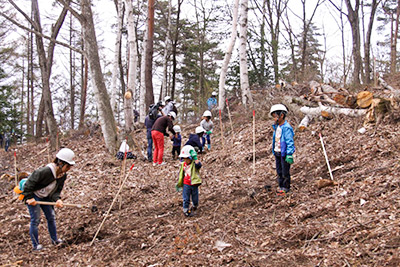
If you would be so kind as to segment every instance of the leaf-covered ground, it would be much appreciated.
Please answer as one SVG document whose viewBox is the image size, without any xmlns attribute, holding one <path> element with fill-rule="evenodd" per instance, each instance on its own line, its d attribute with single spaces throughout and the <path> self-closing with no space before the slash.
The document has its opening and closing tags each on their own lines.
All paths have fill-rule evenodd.
<svg viewBox="0 0 400 267">
<path fill-rule="evenodd" d="M 137 161 L 127 160 L 126 173 L 135 162 L 135 167 L 128 175 L 127 181 L 93 245 L 89 245 L 112 202 L 121 181 L 121 162 L 106 153 L 100 134 L 62 137 L 62 145 L 75 150 L 77 164 L 72 168 L 62 194 L 64 202 L 97 205 L 98 212 L 85 208 L 57 208 L 57 224 L 59 237 L 67 241 L 63 246 L 51 246 L 43 214 L 40 229 L 40 239 L 45 248 L 39 252 L 31 252 L 28 209 L 21 203 L 15 200 L 11 190 L 14 181 L 0 180 L 0 265 L 19 264 L 23 266 L 259 266 L 400 266 L 400 180 L 398 151 L 400 146 L 399 122 L 387 115 L 378 126 L 370 126 L 363 135 L 356 131 L 362 127 L 363 119 L 339 116 L 329 120 L 314 120 L 305 132 L 295 132 L 295 162 L 292 166 L 292 192 L 285 197 L 276 196 L 274 159 L 271 153 L 272 122 L 266 116 L 268 109 L 264 93 L 257 93 L 256 126 L 256 162 L 253 170 L 253 137 L 252 114 L 232 105 L 233 133 L 228 118 L 224 120 L 224 142 L 222 142 L 218 122 L 215 126 L 212 151 L 200 156 L 203 166 L 201 172 L 203 183 L 200 189 L 200 207 L 194 217 L 186 218 L 182 212 L 182 196 L 175 191 L 179 163 L 170 156 L 171 144 L 167 142 L 165 154 L 167 165 L 154 167 L 143 159 L 136 149 Z M 47 163 L 46 143 L 16 146 L 19 169 L 30 172 Z M 323 136 L 334 179 L 339 185 L 318 189 L 316 183 L 320 178 L 329 179 L 329 174 L 318 133 Z M 0 151 L 0 175 L 14 172 L 13 146 L 11 152 Z M 145 145 L 145 129 L 136 131 L 136 139 L 140 144 Z M 182 125 L 184 141 L 196 125 Z M 290 112 L 288 120 L 294 127 L 302 118 Z"/>
</svg>

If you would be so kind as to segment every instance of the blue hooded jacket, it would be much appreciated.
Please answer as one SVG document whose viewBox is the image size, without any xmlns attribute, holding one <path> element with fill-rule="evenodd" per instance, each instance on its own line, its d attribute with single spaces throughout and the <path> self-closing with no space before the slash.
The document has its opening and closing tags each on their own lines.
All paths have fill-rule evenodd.
<svg viewBox="0 0 400 267">
<path fill-rule="evenodd" d="M 281 139 L 280 137 L 281 152 L 281 156 L 284 157 L 287 155 L 291 155 L 295 152 L 294 137 L 294 133 L 293 129 L 290 124 L 286 121 L 285 121 L 283 125 L 280 126 L 282 130 Z M 275 148 L 275 140 L 276 130 L 278 125 L 274 124 L 272 126 L 274 130 L 273 134 L 272 147 L 272 151 L 275 156 L 274 146 Z"/>
</svg>

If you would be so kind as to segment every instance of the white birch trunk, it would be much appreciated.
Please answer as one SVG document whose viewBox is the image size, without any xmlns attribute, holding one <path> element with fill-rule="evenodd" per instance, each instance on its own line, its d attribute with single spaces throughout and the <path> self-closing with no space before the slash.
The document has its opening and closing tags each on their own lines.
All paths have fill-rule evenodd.
<svg viewBox="0 0 400 267">
<path fill-rule="evenodd" d="M 172 7 L 171 0 L 169 0 L 168 3 L 168 25 L 164 51 L 163 64 L 163 71 L 164 69 L 161 91 L 160 100 L 164 99 L 167 94 L 167 84 L 168 56 L 171 44 L 171 36 L 170 38 L 171 32 L 171 13 Z"/>
<path fill-rule="evenodd" d="M 116 99 L 117 97 L 118 89 L 117 80 L 118 82 L 119 68 L 119 59 L 121 43 L 122 29 L 122 23 L 123 17 L 122 19 L 123 11 L 122 13 L 123 4 L 122 0 L 117 0 L 118 9 L 117 11 L 118 15 L 117 32 L 115 44 L 115 50 L 112 75 L 111 88 L 111 105 L 113 112 L 115 118 L 117 118 L 118 107 Z"/>
<path fill-rule="evenodd" d="M 219 101 L 218 105 L 220 110 L 223 110 L 225 106 L 225 87 L 226 75 L 229 63 L 231 58 L 237 35 L 237 24 L 238 14 L 239 4 L 239 0 L 235 0 L 234 2 L 233 11 L 232 28 L 231 35 L 228 47 L 226 51 L 223 63 L 221 70 L 219 82 Z"/>
<path fill-rule="evenodd" d="M 341 114 L 353 117 L 363 116 L 367 113 L 367 109 L 362 109 L 356 110 L 358 109 L 342 108 L 328 107 L 321 104 L 319 104 L 319 107 L 313 108 L 312 108 L 304 106 L 299 110 L 303 113 L 310 116 L 320 116 L 322 111 L 324 111 L 331 114 L 337 114 L 335 115 Z"/>
<path fill-rule="evenodd" d="M 131 132 L 133 129 L 133 99 L 135 99 L 136 85 L 137 72 L 138 58 L 138 53 L 136 43 L 136 34 L 134 18 L 133 10 L 132 1 L 129 0 L 125 1 L 127 9 L 127 28 L 128 32 L 129 54 L 128 79 L 127 87 L 128 91 L 132 91 L 132 98 L 124 98 L 124 109 L 125 125 L 125 129 L 127 133 Z"/>
<path fill-rule="evenodd" d="M 140 93 L 139 106 L 140 122 L 144 123 L 147 112 L 146 112 L 148 107 L 146 107 L 145 100 L 146 95 L 145 74 L 146 55 L 147 41 L 147 36 L 148 26 L 146 26 L 146 28 L 145 32 L 143 36 L 142 48 L 141 55 L 142 55 L 141 62 L 141 67 L 140 72 L 141 70 L 140 81 Z M 147 22 L 146 25 L 148 25 Z"/>
<path fill-rule="evenodd" d="M 240 22 L 240 47 L 239 51 L 240 57 L 240 79 L 242 95 L 242 102 L 246 109 L 248 104 L 252 105 L 253 103 L 252 97 L 250 92 L 248 76 L 247 55 L 246 51 L 247 43 L 247 34 L 248 12 L 248 0 L 242 0 L 241 6 L 240 17 L 241 15 Z"/>
</svg>

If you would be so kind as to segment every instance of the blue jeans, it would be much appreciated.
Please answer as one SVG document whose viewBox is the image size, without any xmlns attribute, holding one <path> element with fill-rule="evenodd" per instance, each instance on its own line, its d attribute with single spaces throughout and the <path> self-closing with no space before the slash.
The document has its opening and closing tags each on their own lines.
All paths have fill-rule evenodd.
<svg viewBox="0 0 400 267">
<path fill-rule="evenodd" d="M 153 145 L 153 141 L 151 133 L 151 131 L 147 131 L 147 139 L 148 143 L 147 152 L 148 161 L 152 161 L 152 155 Z"/>
<path fill-rule="evenodd" d="M 6 139 L 5 144 L 5 151 L 8 152 L 8 149 L 10 145 L 10 140 L 8 139 Z"/>
<path fill-rule="evenodd" d="M 37 204 L 36 206 L 28 205 L 27 204 L 31 219 L 30 220 L 30 228 L 29 232 L 31 239 L 33 247 L 36 248 L 39 243 L 38 232 L 38 228 L 40 221 L 40 209 L 42 209 L 45 215 L 47 221 L 48 229 L 51 239 L 54 242 L 58 240 L 57 235 L 55 219 L 55 214 L 54 207 L 50 205 L 41 205 Z M 40 201 L 44 200 L 45 202 L 46 200 L 47 199 L 42 199 L 36 196 L 34 196 L 35 200 Z"/>
<path fill-rule="evenodd" d="M 202 138 L 203 144 L 202 142 L 203 146 L 205 146 L 207 140 L 207 144 L 211 144 L 210 135 L 209 134 L 205 134 L 205 136 L 204 134 Z"/>
<path fill-rule="evenodd" d="M 290 164 L 285 161 L 285 157 L 283 157 L 279 154 L 275 152 L 276 170 L 278 175 L 277 179 L 279 187 L 283 190 L 288 191 L 290 190 Z"/>
<path fill-rule="evenodd" d="M 190 198 L 191 196 L 193 206 L 197 207 L 198 205 L 199 198 L 198 189 L 199 185 L 190 185 L 184 184 L 183 187 L 182 195 L 183 197 L 183 211 L 185 212 L 189 210 L 190 202 Z"/>
</svg>

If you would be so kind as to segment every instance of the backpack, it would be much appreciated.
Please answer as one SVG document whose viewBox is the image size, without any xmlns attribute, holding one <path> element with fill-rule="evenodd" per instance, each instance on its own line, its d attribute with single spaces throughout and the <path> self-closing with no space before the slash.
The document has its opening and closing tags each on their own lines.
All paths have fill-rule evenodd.
<svg viewBox="0 0 400 267">
<path fill-rule="evenodd" d="M 156 120 L 159 112 L 159 104 L 161 103 L 156 103 L 158 104 L 154 104 L 150 105 L 149 111 L 148 115 L 151 120 Z"/>
</svg>

